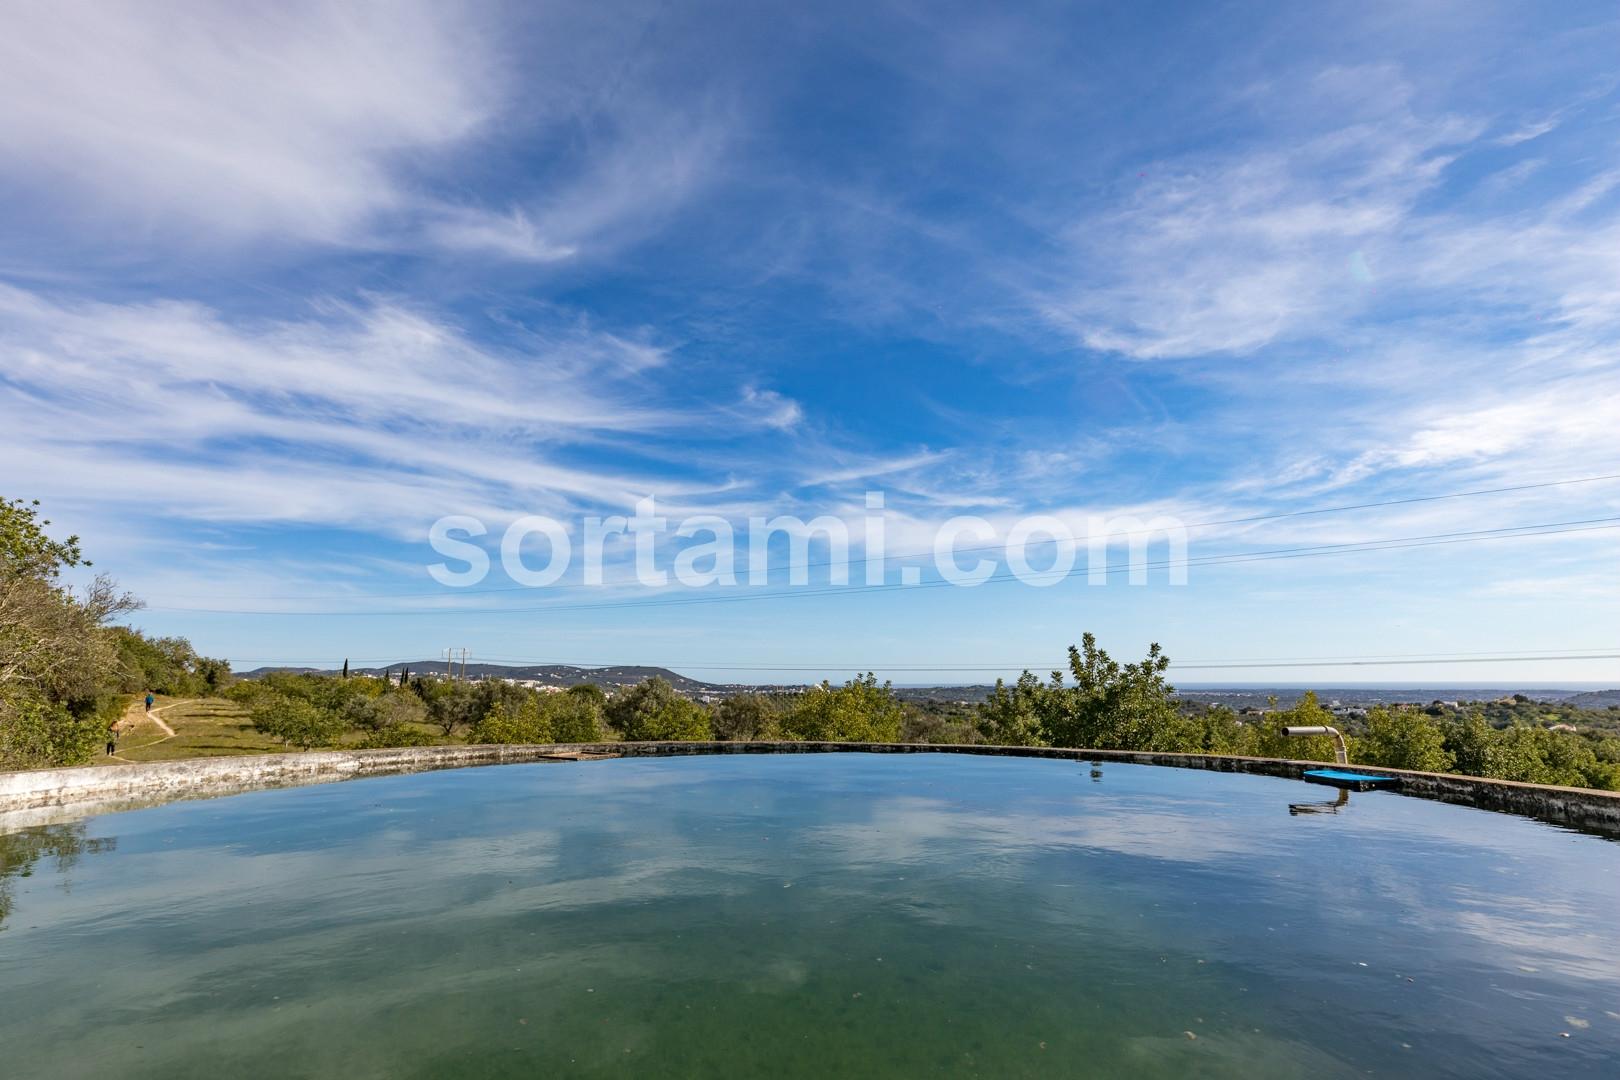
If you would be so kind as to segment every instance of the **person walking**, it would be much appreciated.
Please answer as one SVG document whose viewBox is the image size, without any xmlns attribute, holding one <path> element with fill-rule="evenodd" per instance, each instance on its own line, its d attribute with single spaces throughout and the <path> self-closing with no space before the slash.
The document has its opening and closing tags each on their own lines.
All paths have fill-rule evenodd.
<svg viewBox="0 0 1620 1080">
<path fill-rule="evenodd" d="M 155 702 L 155 698 L 153 694 L 149 692 L 145 698 L 145 709 L 149 714 L 152 710 Z"/>
<path fill-rule="evenodd" d="M 115 756 L 119 731 L 119 726 L 115 723 L 109 727 L 108 738 L 106 746 L 106 752 L 108 756 Z"/>
</svg>

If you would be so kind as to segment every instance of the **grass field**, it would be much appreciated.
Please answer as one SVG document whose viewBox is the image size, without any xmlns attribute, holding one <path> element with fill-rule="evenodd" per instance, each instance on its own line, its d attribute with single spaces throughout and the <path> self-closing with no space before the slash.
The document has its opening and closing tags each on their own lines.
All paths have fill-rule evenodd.
<svg viewBox="0 0 1620 1080">
<path fill-rule="evenodd" d="M 186 699 L 158 696 L 155 708 L 159 717 L 175 732 L 171 737 L 145 715 L 144 702 L 137 698 L 125 713 L 115 758 L 99 754 L 90 764 L 106 766 L 126 763 L 176 760 L 201 757 L 300 752 L 254 730 L 248 711 L 235 703 L 221 698 Z M 443 738 L 437 729 L 424 724 L 412 726 L 433 736 L 436 743 L 461 744 L 465 738 Z M 337 748 L 358 746 L 364 739 L 363 732 L 350 731 Z"/>
<path fill-rule="evenodd" d="M 171 760 L 196 757 L 287 752 L 287 748 L 255 731 L 245 711 L 234 703 L 220 699 L 159 699 L 157 705 L 163 710 L 158 714 L 177 733 L 170 738 L 146 717 L 138 702 L 126 716 L 124 732 L 118 742 L 117 759 L 98 758 L 100 764 L 119 764 L 118 758 L 128 762 Z"/>
</svg>

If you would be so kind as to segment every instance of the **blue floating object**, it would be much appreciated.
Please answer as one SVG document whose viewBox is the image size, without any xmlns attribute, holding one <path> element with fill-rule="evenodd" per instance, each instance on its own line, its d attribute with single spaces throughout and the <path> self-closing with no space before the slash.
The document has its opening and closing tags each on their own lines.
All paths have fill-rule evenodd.
<svg viewBox="0 0 1620 1080">
<path fill-rule="evenodd" d="M 1350 790 L 1361 791 L 1399 786 L 1399 779 L 1395 777 L 1360 773 L 1337 769 L 1313 769 L 1304 771 L 1302 778 L 1310 782 L 1324 784 Z"/>
</svg>

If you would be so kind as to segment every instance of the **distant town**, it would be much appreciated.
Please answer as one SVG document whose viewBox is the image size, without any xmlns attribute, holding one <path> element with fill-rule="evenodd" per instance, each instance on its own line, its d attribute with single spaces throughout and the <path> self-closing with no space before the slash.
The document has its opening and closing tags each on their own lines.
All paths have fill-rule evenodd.
<svg viewBox="0 0 1620 1080">
<path fill-rule="evenodd" d="M 1583 726 L 1620 732 L 1620 689 L 1588 690 L 1538 687 L 1376 686 L 1327 687 L 1311 690 L 1301 686 L 1191 686 L 1182 688 L 1176 698 L 1189 712 L 1223 706 L 1241 717 L 1263 717 L 1276 710 L 1293 707 L 1310 691 L 1331 714 L 1350 721 L 1364 720 L 1371 709 L 1418 710 L 1438 717 L 1477 708 L 1501 722 L 1529 720 L 1551 730 L 1574 731 Z M 804 693 L 812 683 L 716 683 L 695 679 L 661 666 L 633 665 L 590 667 L 567 665 L 510 665 L 423 660 L 348 670 L 350 676 L 398 681 L 401 676 L 472 681 L 499 681 L 544 693 L 562 692 L 577 686 L 594 685 L 611 694 L 657 676 L 694 702 L 710 705 L 744 694 L 791 695 Z M 899 700 L 947 714 L 975 708 L 992 697 L 994 684 L 893 686 L 892 693 Z M 269 674 L 341 674 L 342 668 L 263 667 L 239 673 L 240 678 L 254 678 Z"/>
</svg>

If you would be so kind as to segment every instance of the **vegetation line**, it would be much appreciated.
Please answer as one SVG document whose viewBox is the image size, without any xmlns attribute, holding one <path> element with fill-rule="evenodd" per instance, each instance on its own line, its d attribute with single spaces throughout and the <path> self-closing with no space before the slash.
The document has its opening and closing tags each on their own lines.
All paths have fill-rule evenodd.
<svg viewBox="0 0 1620 1080">
<path fill-rule="evenodd" d="M 589 683 L 556 693 L 498 678 L 470 681 L 401 672 L 383 677 L 281 673 L 236 681 L 224 662 L 197 656 L 184 639 L 153 639 L 109 621 L 139 605 L 103 576 L 77 594 L 59 583 L 62 569 L 85 564 L 76 539 L 50 540 L 33 504 L 0 501 L 0 769 L 86 763 L 100 755 L 129 694 L 150 691 L 181 698 L 145 715 L 171 734 L 118 754 L 124 760 L 332 747 L 395 747 L 454 743 L 533 744 L 716 739 L 870 743 L 970 743 L 1333 760 L 1328 739 L 1288 739 L 1284 727 L 1334 724 L 1347 729 L 1353 762 L 1571 786 L 1620 790 L 1620 742 L 1613 725 L 1550 723 L 1529 700 L 1420 708 L 1375 708 L 1362 715 L 1335 715 L 1308 692 L 1298 703 L 1245 713 L 1182 701 L 1166 680 L 1170 661 L 1155 643 L 1138 663 L 1117 663 L 1088 634 L 1068 652 L 1067 665 L 1044 680 L 1027 671 L 1010 685 L 1000 681 L 983 703 L 903 701 L 873 674 L 782 693 L 740 693 L 711 704 L 691 700 L 659 677 L 609 694 Z"/>
</svg>

